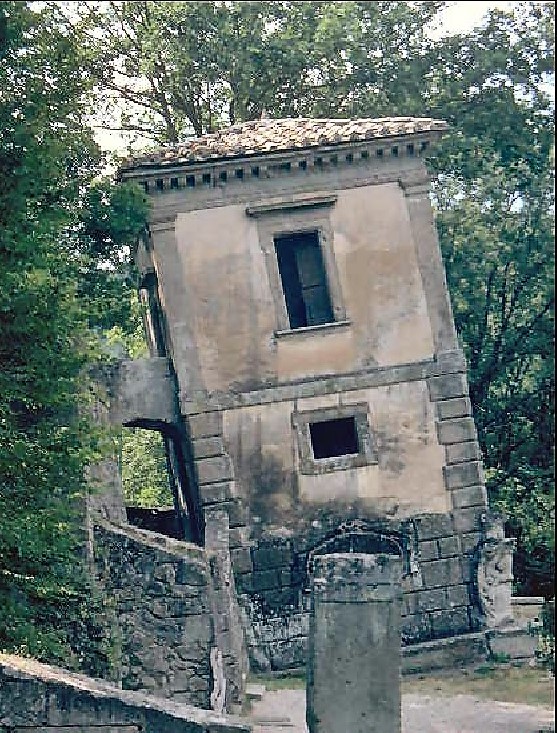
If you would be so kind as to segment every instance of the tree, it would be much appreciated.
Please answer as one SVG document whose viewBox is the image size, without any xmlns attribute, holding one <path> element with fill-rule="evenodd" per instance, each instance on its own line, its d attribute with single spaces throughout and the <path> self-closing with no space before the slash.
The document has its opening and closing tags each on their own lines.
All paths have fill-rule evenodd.
<svg viewBox="0 0 557 733">
<path fill-rule="evenodd" d="M 93 637 L 96 631 L 95 610 L 80 560 L 83 540 L 79 530 L 85 487 L 84 468 L 99 456 L 105 437 L 89 422 L 87 407 L 88 384 L 84 368 L 98 352 L 91 325 L 98 324 L 97 301 L 86 288 L 104 272 L 94 247 L 105 241 L 99 232 L 92 233 L 86 205 L 91 212 L 95 189 L 89 188 L 89 201 L 83 194 L 99 171 L 101 156 L 83 120 L 88 80 L 74 65 L 75 39 L 63 31 L 48 12 L 20 2 L 0 3 L 0 288 L 3 295 L 0 311 L 0 578 L 0 647 L 99 672 L 109 663 L 105 651 Z M 136 209 L 131 230 L 144 225 Z M 117 191 L 111 202 L 124 200 L 127 193 Z"/>
<path fill-rule="evenodd" d="M 103 106 L 102 117 L 120 129 L 135 132 L 158 143 L 175 143 L 192 133 L 200 135 L 226 125 L 260 117 L 264 110 L 272 116 L 334 116 L 359 115 L 371 105 L 375 114 L 391 113 L 394 106 L 408 114 L 422 103 L 415 91 L 424 71 L 421 61 L 426 45 L 424 29 L 444 2 L 403 3 L 399 2 L 158 2 L 157 1 L 85 3 L 71 8 L 64 21 L 80 38 L 81 64 L 98 84 L 99 101 Z"/>
<path fill-rule="evenodd" d="M 553 104 L 546 87 L 554 67 L 554 11 L 551 3 L 515 3 L 510 12 L 491 12 L 483 25 L 472 32 L 432 42 L 426 30 L 443 3 L 361 2 L 156 2 L 50 3 L 60 36 L 77 40 L 76 79 L 92 78 L 106 118 L 117 108 L 115 126 L 142 134 L 159 143 L 175 143 L 189 136 L 261 116 L 343 116 L 428 115 L 449 120 L 451 131 L 429 161 L 437 180 L 438 225 L 457 325 L 470 365 L 470 386 L 493 504 L 508 510 L 510 530 L 519 536 L 517 567 L 521 587 L 547 590 L 551 571 L 553 491 L 553 363 L 551 359 L 553 298 L 552 283 L 553 258 L 548 246 L 553 232 Z M 82 281 L 83 293 L 92 296 L 107 285 L 95 269 Z M 98 214 L 93 200 L 88 227 L 94 243 Z M 115 295 L 108 299 L 127 308 L 127 301 Z M 115 294 L 125 279 L 111 278 Z"/>
<path fill-rule="evenodd" d="M 548 76 L 553 70 L 554 5 L 525 3 L 513 14 L 493 12 L 472 39 L 455 38 L 437 49 L 436 96 L 429 99 L 433 113 L 449 120 L 455 129 L 432 162 L 440 177 L 436 187 L 439 232 L 457 327 L 468 358 L 471 395 L 484 459 L 490 503 L 507 514 L 509 533 L 519 539 L 514 571 L 522 593 L 553 595 L 554 541 L 554 328 L 554 219 L 553 102 L 548 93 Z"/>
</svg>

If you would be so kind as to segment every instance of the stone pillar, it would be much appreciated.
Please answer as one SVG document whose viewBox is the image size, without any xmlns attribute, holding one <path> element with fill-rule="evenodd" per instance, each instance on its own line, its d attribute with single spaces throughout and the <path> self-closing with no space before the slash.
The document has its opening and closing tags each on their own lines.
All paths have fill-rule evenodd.
<svg viewBox="0 0 557 733">
<path fill-rule="evenodd" d="M 401 605 L 401 559 L 395 555 L 343 554 L 315 556 L 311 590 L 311 608 L 309 640 L 306 719 L 310 733 L 401 733 L 400 693 L 401 653 L 400 609 Z"/>
<path fill-rule="evenodd" d="M 232 569 L 229 545 L 229 517 L 227 511 L 216 505 L 205 511 L 205 535 L 206 549 L 210 562 L 212 582 L 211 602 L 216 645 L 211 654 L 213 685 L 211 700 L 212 709 L 218 712 L 229 711 L 238 711 L 242 703 L 248 668 L 248 660 L 246 647 Z"/>
</svg>

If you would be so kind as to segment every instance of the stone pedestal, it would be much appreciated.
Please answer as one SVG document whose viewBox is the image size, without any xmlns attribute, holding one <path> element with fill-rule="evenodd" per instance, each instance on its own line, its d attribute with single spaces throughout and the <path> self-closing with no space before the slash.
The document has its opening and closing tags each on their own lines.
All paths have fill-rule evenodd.
<svg viewBox="0 0 557 733">
<path fill-rule="evenodd" d="M 312 579 L 307 692 L 307 720 L 309 733 L 401 733 L 400 703 L 401 641 L 400 623 L 401 579 L 401 559 L 393 555 L 334 554 L 315 557 L 314 574 Z"/>
</svg>

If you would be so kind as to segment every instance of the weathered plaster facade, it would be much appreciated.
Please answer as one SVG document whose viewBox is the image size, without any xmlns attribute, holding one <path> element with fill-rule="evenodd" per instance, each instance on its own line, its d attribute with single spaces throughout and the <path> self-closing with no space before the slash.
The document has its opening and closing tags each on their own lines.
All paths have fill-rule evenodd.
<svg viewBox="0 0 557 733">
<path fill-rule="evenodd" d="M 403 557 L 403 639 L 410 643 L 477 629 L 474 554 L 482 536 L 481 518 L 487 508 L 480 453 L 468 394 L 465 359 L 458 346 L 429 197 L 429 179 L 423 159 L 430 145 L 447 128 L 441 121 L 405 119 L 377 120 L 259 120 L 131 161 L 121 171 L 122 178 L 143 184 L 152 204 L 149 232 L 135 254 L 148 307 L 146 324 L 154 358 L 167 364 L 175 397 L 174 434 L 182 438 L 189 461 L 178 503 L 192 514 L 201 533 L 209 531 L 214 513 L 225 509 L 229 519 L 229 544 L 236 583 L 247 606 L 247 630 L 253 664 L 278 668 L 303 663 L 307 633 L 303 633 L 311 555 L 322 550 L 335 551 L 392 552 Z M 317 246 L 329 316 L 300 325 L 295 319 L 281 252 L 285 240 L 291 248 Z M 353 445 L 340 452 L 316 445 L 315 424 L 349 425 Z M 273 638 L 274 616 L 283 618 L 282 632 Z M 297 271 L 303 298 L 306 272 Z M 126 424 L 141 424 L 136 415 Z M 168 402 L 159 400 L 162 415 Z"/>
</svg>

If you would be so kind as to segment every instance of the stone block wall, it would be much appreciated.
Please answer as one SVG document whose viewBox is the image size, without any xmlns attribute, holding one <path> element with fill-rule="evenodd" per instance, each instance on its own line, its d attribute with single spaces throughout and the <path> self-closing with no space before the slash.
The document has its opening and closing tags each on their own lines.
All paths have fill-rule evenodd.
<svg viewBox="0 0 557 733">
<path fill-rule="evenodd" d="M 250 726 L 237 719 L 160 698 L 123 690 L 102 680 L 96 680 L 58 668 L 10 655 L 0 655 L 0 729 L 16 733 L 134 733 L 250 733 Z"/>
<path fill-rule="evenodd" d="M 211 578 L 209 565 L 205 552 L 197 546 L 131 527 L 119 527 L 98 521 L 93 526 L 95 572 L 107 599 L 107 621 L 115 624 L 117 632 L 116 666 L 118 680 L 125 689 L 149 691 L 154 694 L 209 709 L 212 686 L 210 654 L 215 642 L 210 603 Z"/>
<path fill-rule="evenodd" d="M 400 526 L 401 533 L 405 534 L 406 557 L 402 560 L 405 570 L 402 581 L 402 644 L 409 645 L 475 631 L 479 628 L 475 600 L 475 550 L 481 539 L 480 518 L 485 508 L 479 506 L 473 511 L 469 509 L 464 517 L 457 511 L 446 514 L 430 514 L 418 516 Z M 251 546 L 236 549 L 232 553 L 237 585 L 245 612 L 248 644 L 252 669 L 262 671 L 291 669 L 304 666 L 307 652 L 309 610 L 308 545 L 314 538 L 298 538 L 261 540 Z"/>
</svg>

